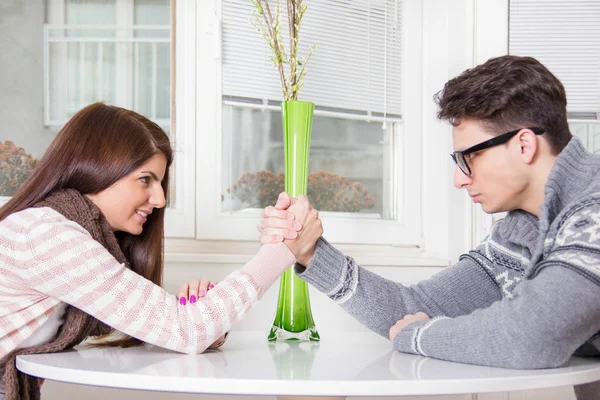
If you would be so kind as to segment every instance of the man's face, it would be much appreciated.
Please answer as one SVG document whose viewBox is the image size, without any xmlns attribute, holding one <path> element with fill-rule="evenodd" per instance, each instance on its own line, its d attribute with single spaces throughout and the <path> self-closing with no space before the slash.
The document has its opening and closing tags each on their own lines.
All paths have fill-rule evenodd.
<svg viewBox="0 0 600 400">
<path fill-rule="evenodd" d="M 467 176 L 455 165 L 454 184 L 457 188 L 466 190 L 474 203 L 480 203 L 485 213 L 493 213 L 513 210 L 521 208 L 528 184 L 527 173 L 523 169 L 523 164 L 519 159 L 519 145 L 517 137 L 513 137 L 505 144 L 495 146 L 464 156 L 471 170 L 471 174 Z M 463 120 L 453 128 L 453 145 L 454 151 L 461 151 L 495 137 L 484 129 L 481 123 L 476 120 Z"/>
</svg>

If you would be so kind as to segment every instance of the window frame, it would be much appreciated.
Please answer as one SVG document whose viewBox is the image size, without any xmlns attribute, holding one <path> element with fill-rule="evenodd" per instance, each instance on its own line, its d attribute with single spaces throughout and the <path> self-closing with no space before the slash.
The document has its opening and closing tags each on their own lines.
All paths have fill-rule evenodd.
<svg viewBox="0 0 600 400">
<path fill-rule="evenodd" d="M 411 150 L 397 167 L 410 189 L 400 192 L 411 206 L 406 225 L 391 221 L 365 221 L 322 213 L 327 238 L 343 251 L 351 252 L 364 265 L 393 265 L 446 266 L 465 250 L 472 236 L 472 210 L 465 197 L 452 187 L 452 165 L 446 154 L 451 147 L 450 126 L 436 119 L 436 107 L 430 95 L 439 91 L 447 80 L 473 64 L 473 43 L 477 41 L 470 23 L 475 24 L 478 0 L 459 0 L 451 6 L 444 0 L 425 0 L 418 2 L 403 0 L 405 4 L 405 38 L 408 57 L 404 61 L 405 81 L 404 122 L 397 136 L 402 148 Z M 221 100 L 220 90 L 221 34 L 219 21 L 220 3 L 189 0 L 172 0 L 175 31 L 173 77 L 174 102 L 173 123 L 175 162 L 173 174 L 175 205 L 167 210 L 165 228 L 166 260 L 174 262 L 194 262 L 235 263 L 247 260 L 258 248 L 256 225 L 259 220 L 259 212 L 233 216 L 219 214 L 221 154 L 220 149 Z"/>
<path fill-rule="evenodd" d="M 196 133 L 196 55 L 196 1 L 171 0 L 171 24 L 174 34 L 172 34 L 171 94 L 171 140 L 174 151 L 174 160 L 170 173 L 171 185 L 170 198 L 172 202 L 166 210 L 165 215 L 165 237 L 193 238 L 195 234 L 195 208 L 196 190 L 195 186 L 196 174 Z"/>
<path fill-rule="evenodd" d="M 221 1 L 199 5 L 199 19 L 206 28 L 199 31 L 198 54 L 214 54 L 214 57 L 206 57 L 203 62 L 198 59 L 198 102 L 197 117 L 204 122 L 207 131 L 213 134 L 202 136 L 203 132 L 199 131 L 198 136 L 202 138 L 197 149 L 199 161 L 197 186 L 205 189 L 202 196 L 198 195 L 196 238 L 202 240 L 256 240 L 257 235 L 256 226 L 260 214 L 259 210 L 232 214 L 220 212 L 220 196 L 225 188 L 221 188 L 221 134 L 222 129 L 221 54 Z M 417 135 L 405 135 L 405 131 L 419 131 L 420 119 L 414 118 L 396 126 L 395 143 L 397 149 L 404 149 L 405 156 L 402 163 L 394 163 L 398 177 L 404 184 L 394 183 L 395 199 L 403 199 L 403 210 L 399 213 L 402 219 L 394 221 L 374 220 L 348 217 L 339 213 L 320 212 L 321 217 L 332 241 L 340 243 L 388 244 L 417 248 L 422 247 L 421 212 L 420 196 L 409 195 L 404 188 L 413 187 L 418 194 L 421 190 L 421 183 L 419 178 L 421 165 L 419 156 L 421 143 Z M 407 15 L 420 17 L 421 7 L 413 2 L 405 2 L 405 7 L 411 10 L 403 14 L 405 35 L 418 43 L 421 35 L 420 27 Z M 418 115 L 420 104 L 416 102 L 407 102 L 404 114 Z M 418 82 L 404 78 L 405 84 L 404 93 L 418 92 Z M 403 67 L 408 75 L 417 73 L 419 63 L 408 63 L 405 59 Z M 417 173 L 407 174 L 409 164 L 412 172 L 416 169 Z"/>
<path fill-rule="evenodd" d="M 195 233 L 195 158 L 195 88 L 193 83 L 195 79 L 196 48 L 195 43 L 196 30 L 195 15 L 195 1 L 171 1 L 171 11 L 172 33 L 172 51 L 173 59 L 171 67 L 171 101 L 172 105 L 171 138 L 175 154 L 175 158 L 171 171 L 171 188 L 170 199 L 172 203 L 166 210 L 165 236 L 172 237 L 193 238 Z M 55 25 L 65 25 L 65 0 L 48 0 L 48 23 Z M 117 12 L 117 26 L 127 26 L 133 24 L 134 0 L 116 2 Z M 121 81 L 125 77 L 130 75 L 128 71 L 120 71 Z M 45 98 L 48 102 L 51 96 L 46 92 Z M 181 84 L 177 88 L 177 75 Z M 118 85 L 122 87 L 131 87 L 131 85 Z M 177 38 L 186 38 L 186 40 L 177 40 Z M 129 65 L 121 69 L 130 69 Z"/>
<path fill-rule="evenodd" d="M 490 58 L 500 56 L 508 53 L 509 5 L 509 0 L 497 0 L 493 2 L 485 2 L 485 0 L 474 0 L 475 22 L 476 20 L 474 36 L 475 38 L 473 49 L 473 65 L 478 65 L 485 62 Z M 480 205 L 471 204 L 472 231 L 471 234 L 471 246 L 475 247 L 485 239 L 490 234 L 492 225 L 498 220 L 504 217 L 505 213 L 492 214 L 488 214 L 483 211 Z"/>
<path fill-rule="evenodd" d="M 463 25 L 465 16 L 473 16 L 473 1 L 461 0 L 460 7 L 450 7 L 442 0 L 431 0 L 422 2 L 405 1 L 404 24 L 407 54 L 412 54 L 404 60 L 406 100 L 403 114 L 412 118 L 406 118 L 397 137 L 407 156 L 397 164 L 398 175 L 404 179 L 409 190 L 399 190 L 399 196 L 404 196 L 406 222 L 353 219 L 327 212 L 321 213 L 328 240 L 336 244 L 347 243 L 368 253 L 377 248 L 379 262 L 385 262 L 384 257 L 400 255 L 423 264 L 447 265 L 455 251 L 450 249 L 457 243 L 462 245 L 470 235 L 470 210 L 464 206 L 465 201 L 452 193 L 451 166 L 447 156 L 451 143 L 449 124 L 438 121 L 435 116 L 436 106 L 427 93 L 434 93 L 441 89 L 453 67 L 451 45 L 439 53 L 439 48 L 423 46 L 424 37 L 436 45 L 446 42 L 451 25 L 459 26 L 458 19 L 447 17 L 457 13 Z M 196 118 L 198 122 L 196 146 L 196 226 L 195 241 L 169 241 L 168 251 L 173 255 L 215 248 L 210 243 L 230 243 L 241 248 L 248 242 L 256 242 L 258 235 L 256 227 L 260 217 L 258 212 L 227 214 L 219 212 L 220 199 L 221 153 L 221 47 L 220 2 L 201 2 L 196 5 Z M 468 44 L 469 29 L 461 29 L 458 46 L 461 50 L 459 73 L 470 65 Z M 449 234 L 450 216 L 453 212 L 459 221 L 453 224 L 459 234 Z M 449 30 L 442 32 L 437 27 L 441 24 Z M 422 135 L 409 134 L 422 131 Z M 424 10 L 429 14 L 424 19 Z"/>
</svg>

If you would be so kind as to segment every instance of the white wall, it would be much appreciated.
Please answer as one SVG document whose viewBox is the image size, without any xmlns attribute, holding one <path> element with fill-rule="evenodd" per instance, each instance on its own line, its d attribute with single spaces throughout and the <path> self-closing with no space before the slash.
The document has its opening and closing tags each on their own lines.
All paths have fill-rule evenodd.
<svg viewBox="0 0 600 400">
<path fill-rule="evenodd" d="M 0 72 L 0 128 L 0 141 L 12 140 L 16 145 L 23 147 L 26 152 L 37 158 L 44 152 L 50 142 L 54 137 L 57 131 L 43 127 L 43 25 L 45 21 L 45 13 L 44 0 L 0 0 Z"/>
</svg>

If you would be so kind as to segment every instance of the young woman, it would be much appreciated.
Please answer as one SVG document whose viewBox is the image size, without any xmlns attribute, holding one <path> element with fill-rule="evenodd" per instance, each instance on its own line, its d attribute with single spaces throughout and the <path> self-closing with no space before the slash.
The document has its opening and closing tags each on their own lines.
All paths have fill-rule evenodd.
<svg viewBox="0 0 600 400">
<path fill-rule="evenodd" d="M 302 244 L 300 240 L 264 246 L 250 262 L 211 288 L 207 280 L 180 288 L 179 299 L 160 288 L 163 271 L 163 223 L 172 154 L 169 138 L 159 126 L 142 116 L 126 109 L 95 103 L 78 112 L 58 134 L 38 163 L 31 176 L 0 211 L 0 371 L 7 400 L 39 398 L 39 381 L 15 370 L 15 356 L 22 354 L 33 354 L 60 351 L 76 345 L 89 336 L 105 335 L 116 329 L 124 334 L 123 338 L 106 340 L 109 345 L 130 346 L 146 342 L 184 353 L 200 353 L 219 340 L 246 312 L 285 269 L 295 262 L 291 247 Z M 303 204 L 295 209 L 298 230 L 305 218 Z"/>
</svg>

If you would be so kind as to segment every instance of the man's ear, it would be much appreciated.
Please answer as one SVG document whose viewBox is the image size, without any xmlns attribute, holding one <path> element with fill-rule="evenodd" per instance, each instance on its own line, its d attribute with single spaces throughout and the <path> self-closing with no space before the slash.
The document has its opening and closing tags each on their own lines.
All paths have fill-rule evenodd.
<svg viewBox="0 0 600 400">
<path fill-rule="evenodd" d="M 529 129 L 523 128 L 517 135 L 518 144 L 520 147 L 520 155 L 524 162 L 528 164 L 532 163 L 539 150 L 539 145 L 537 136 Z"/>
</svg>

